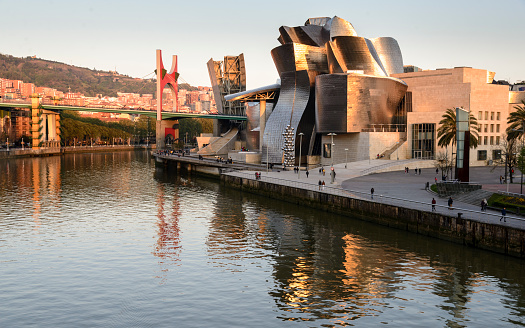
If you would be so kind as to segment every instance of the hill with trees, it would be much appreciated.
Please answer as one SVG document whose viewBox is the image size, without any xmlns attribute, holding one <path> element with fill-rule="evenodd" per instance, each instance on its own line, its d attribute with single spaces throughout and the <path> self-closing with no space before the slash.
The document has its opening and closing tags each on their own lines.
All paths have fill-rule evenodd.
<svg viewBox="0 0 525 328">
<path fill-rule="evenodd" d="M 10 55 L 0 54 L 0 78 L 15 80 L 21 80 L 27 83 L 32 83 L 39 87 L 46 87 L 53 88 L 66 93 L 71 87 L 71 92 L 77 92 L 92 97 L 99 95 L 116 97 L 118 92 L 148 94 L 156 94 L 156 78 L 146 79 L 134 78 L 114 72 L 91 69 L 70 65 L 63 63 L 32 57 L 19 58 Z M 179 89 L 195 90 L 198 88 L 185 84 L 179 84 Z"/>
</svg>

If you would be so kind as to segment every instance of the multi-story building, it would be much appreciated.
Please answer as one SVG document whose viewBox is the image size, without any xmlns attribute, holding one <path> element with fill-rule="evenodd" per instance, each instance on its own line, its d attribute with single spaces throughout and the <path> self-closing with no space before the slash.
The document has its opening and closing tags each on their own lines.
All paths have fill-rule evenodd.
<svg viewBox="0 0 525 328">
<path fill-rule="evenodd" d="M 186 105 L 190 105 L 195 102 L 199 100 L 199 92 L 197 91 L 191 91 L 186 94 Z"/>
<path fill-rule="evenodd" d="M 35 85 L 32 83 L 22 83 L 21 88 L 21 94 L 22 98 L 30 98 L 35 92 Z"/>
<path fill-rule="evenodd" d="M 21 92 L 23 81 L 17 80 L 5 80 L 4 85 L 4 97 L 8 99 L 19 99 L 22 97 Z"/>
<path fill-rule="evenodd" d="M 440 152 L 446 151 L 437 146 L 437 129 L 446 109 L 461 107 L 469 111 L 477 119 L 479 132 L 478 148 L 470 150 L 470 165 L 485 165 L 491 161 L 501 159 L 502 140 L 506 137 L 507 121 L 509 114 L 513 111 L 515 106 L 525 99 L 525 91 L 510 92 L 508 85 L 494 83 L 494 73 L 486 70 L 467 67 L 455 67 L 457 68 L 420 71 L 392 75 L 406 82 L 408 87 L 405 99 L 410 99 L 410 105 L 407 109 L 406 117 L 407 123 L 407 141 L 402 153 L 402 158 L 433 158 Z"/>
</svg>

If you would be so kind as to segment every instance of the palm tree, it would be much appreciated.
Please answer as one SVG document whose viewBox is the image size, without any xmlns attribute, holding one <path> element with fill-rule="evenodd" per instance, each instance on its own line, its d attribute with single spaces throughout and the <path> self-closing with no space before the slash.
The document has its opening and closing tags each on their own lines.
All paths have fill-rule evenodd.
<svg viewBox="0 0 525 328">
<path fill-rule="evenodd" d="M 525 100 L 522 100 L 522 105 L 517 105 L 513 107 L 517 110 L 511 113 L 510 114 L 507 121 L 508 126 L 506 131 L 508 140 L 514 139 L 518 139 L 524 135 L 525 125 Z"/>
<path fill-rule="evenodd" d="M 452 143 L 452 145 L 456 144 L 456 110 L 449 108 L 442 117 L 442 120 L 439 122 L 440 126 L 437 131 L 439 140 L 438 141 L 438 146 L 445 147 Z M 475 148 L 478 144 L 478 124 L 476 118 L 471 114 L 469 114 L 470 141 L 470 148 Z"/>
</svg>

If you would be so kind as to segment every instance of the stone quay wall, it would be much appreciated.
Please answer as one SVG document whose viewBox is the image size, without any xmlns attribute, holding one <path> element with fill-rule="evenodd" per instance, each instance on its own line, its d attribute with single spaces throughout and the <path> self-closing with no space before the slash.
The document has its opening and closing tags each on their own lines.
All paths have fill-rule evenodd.
<svg viewBox="0 0 525 328">
<path fill-rule="evenodd" d="M 479 222 L 467 219 L 398 206 L 379 203 L 367 200 L 353 198 L 341 195 L 336 195 L 320 191 L 310 190 L 231 175 L 222 174 L 220 178 L 222 184 L 240 189 L 244 191 L 290 202 L 348 216 L 356 217 L 371 222 L 394 228 L 401 229 L 423 235 L 508 255 L 519 258 L 525 258 L 525 231 L 502 225 Z"/>
</svg>

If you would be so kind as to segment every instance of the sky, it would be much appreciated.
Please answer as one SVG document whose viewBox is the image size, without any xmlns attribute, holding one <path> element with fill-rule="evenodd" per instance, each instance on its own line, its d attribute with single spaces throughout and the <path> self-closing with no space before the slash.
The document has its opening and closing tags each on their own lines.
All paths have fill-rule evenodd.
<svg viewBox="0 0 525 328">
<path fill-rule="evenodd" d="M 244 54 L 248 89 L 273 84 L 279 77 L 271 56 L 271 50 L 279 45 L 279 26 L 301 26 L 310 17 L 339 17 L 351 22 L 359 36 L 370 38 L 391 36 L 397 40 L 402 52 L 404 64 L 417 66 L 423 69 L 449 68 L 467 66 L 496 72 L 495 79 L 515 82 L 525 80 L 525 28 L 522 23 L 525 16 L 525 0 L 429 1 L 380 0 L 368 1 L 345 0 L 289 1 L 264 0 L 260 1 L 208 0 L 137 1 L 17 0 L 0 0 L 1 26 L 0 53 L 21 57 L 31 56 L 99 70 L 116 70 L 122 74 L 140 78 L 147 76 L 155 70 L 156 49 L 162 49 L 164 65 L 169 71 L 173 55 L 177 55 L 180 81 L 196 86 L 211 86 L 206 64 L 209 59 L 222 60 L 224 56 Z"/>
</svg>

